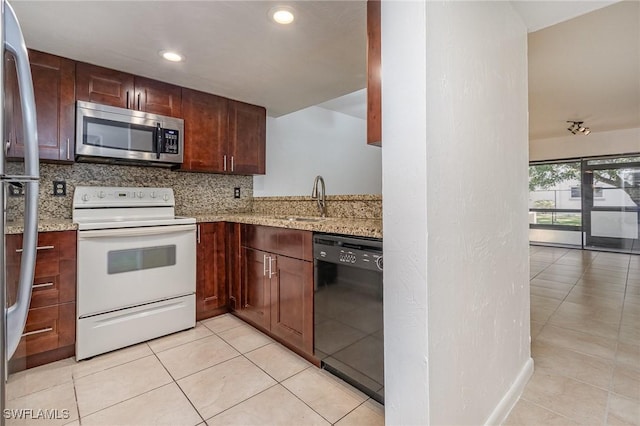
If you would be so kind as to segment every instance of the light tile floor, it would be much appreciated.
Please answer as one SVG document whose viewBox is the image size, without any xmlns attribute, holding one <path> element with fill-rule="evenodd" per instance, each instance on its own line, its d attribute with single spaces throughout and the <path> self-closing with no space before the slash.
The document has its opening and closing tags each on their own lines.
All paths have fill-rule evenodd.
<svg viewBox="0 0 640 426">
<path fill-rule="evenodd" d="M 54 424 L 91 425 L 316 425 L 384 425 L 384 408 L 348 385 L 314 366 L 231 315 L 224 315 L 198 323 L 196 328 L 76 363 L 72 358 L 12 375 L 8 383 L 9 408 L 24 408 L 68 410 L 67 419 L 10 422 L 9 424 L 42 425 Z M 505 425 L 640 425 L 640 256 L 531 246 L 531 336 L 535 372 Z"/>
<path fill-rule="evenodd" d="M 384 425 L 384 408 L 349 385 L 313 365 L 235 317 L 229 314 L 199 322 L 195 328 L 76 363 L 72 358 L 13 374 L 8 381 L 8 409 L 47 409 L 59 418 L 47 420 L 39 419 L 10 420 L 7 424 L 42 425 L 263 425 Z"/>
<path fill-rule="evenodd" d="M 640 256 L 633 255 L 531 246 L 530 253 L 532 354 L 535 371 L 524 392 L 505 424 L 510 425 L 640 425 Z"/>
</svg>

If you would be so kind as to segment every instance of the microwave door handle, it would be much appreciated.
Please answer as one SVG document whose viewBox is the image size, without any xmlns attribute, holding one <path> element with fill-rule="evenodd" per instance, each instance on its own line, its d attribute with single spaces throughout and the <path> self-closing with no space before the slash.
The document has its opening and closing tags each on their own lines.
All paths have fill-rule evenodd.
<svg viewBox="0 0 640 426">
<path fill-rule="evenodd" d="M 162 131 L 161 124 L 157 122 L 156 135 L 156 159 L 160 159 L 162 148 Z"/>
</svg>

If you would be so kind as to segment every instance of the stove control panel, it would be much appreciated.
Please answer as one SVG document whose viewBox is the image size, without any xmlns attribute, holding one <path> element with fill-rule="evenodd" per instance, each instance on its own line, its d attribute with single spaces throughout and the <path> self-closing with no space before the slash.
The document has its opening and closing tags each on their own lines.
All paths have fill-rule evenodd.
<svg viewBox="0 0 640 426">
<path fill-rule="evenodd" d="M 79 186 L 75 188 L 73 203 L 73 208 L 119 207 L 149 207 L 153 206 L 168 207 L 174 207 L 175 203 L 173 188 L 122 187 L 95 187 Z"/>
</svg>

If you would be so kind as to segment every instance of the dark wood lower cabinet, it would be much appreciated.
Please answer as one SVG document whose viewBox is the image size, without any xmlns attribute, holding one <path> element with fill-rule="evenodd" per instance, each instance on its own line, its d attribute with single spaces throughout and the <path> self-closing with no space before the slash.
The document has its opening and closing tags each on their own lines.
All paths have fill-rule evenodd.
<svg viewBox="0 0 640 426">
<path fill-rule="evenodd" d="M 197 270 L 196 275 L 196 320 L 202 320 L 226 312 L 227 308 L 226 251 L 226 226 L 224 222 L 198 224 L 197 258 L 196 265 Z"/>
<path fill-rule="evenodd" d="M 290 258 L 283 256 L 277 256 L 274 261 L 276 270 L 270 281 L 270 296 L 271 304 L 270 329 L 272 333 L 308 353 L 313 354 L 313 262 Z"/>
<path fill-rule="evenodd" d="M 76 231 L 65 231 L 63 232 L 43 232 L 38 234 L 38 247 L 31 301 L 23 336 L 15 353 L 9 363 L 10 372 L 17 371 L 73 356 L 75 352 L 76 312 Z M 22 234 L 6 236 L 7 299 L 9 304 L 14 303 L 17 289 L 22 245 Z"/>
<path fill-rule="evenodd" d="M 239 302 L 235 304 L 235 314 L 261 329 L 300 354 L 309 358 L 313 358 L 313 263 L 311 259 L 311 232 L 249 225 L 242 225 L 242 247 L 240 251 Z M 288 243 L 296 240 L 294 245 Z"/>
<path fill-rule="evenodd" d="M 75 302 L 30 309 L 22 338 L 13 358 L 22 358 L 30 355 L 37 354 L 75 344 Z"/>
<path fill-rule="evenodd" d="M 269 280 L 266 275 L 267 261 L 267 257 L 268 253 L 245 247 L 242 251 L 243 255 L 242 268 L 242 282 L 241 301 L 242 305 L 241 310 L 244 317 L 250 321 L 266 329 L 269 329 L 270 323 L 270 295 Z"/>
</svg>

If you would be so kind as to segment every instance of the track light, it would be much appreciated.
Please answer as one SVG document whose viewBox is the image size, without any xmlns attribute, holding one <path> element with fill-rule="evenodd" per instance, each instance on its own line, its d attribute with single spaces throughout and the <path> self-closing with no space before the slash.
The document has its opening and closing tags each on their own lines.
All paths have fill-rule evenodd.
<svg viewBox="0 0 640 426">
<path fill-rule="evenodd" d="M 575 135 L 576 134 L 581 133 L 584 135 L 588 135 L 592 132 L 591 131 L 588 127 L 583 126 L 584 121 L 566 121 L 571 125 L 566 129 L 570 132 Z"/>
</svg>

